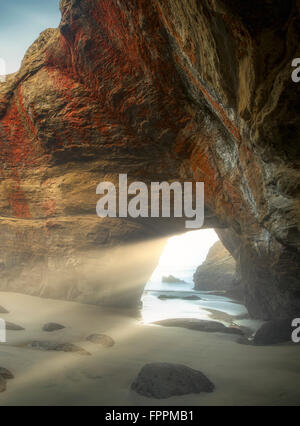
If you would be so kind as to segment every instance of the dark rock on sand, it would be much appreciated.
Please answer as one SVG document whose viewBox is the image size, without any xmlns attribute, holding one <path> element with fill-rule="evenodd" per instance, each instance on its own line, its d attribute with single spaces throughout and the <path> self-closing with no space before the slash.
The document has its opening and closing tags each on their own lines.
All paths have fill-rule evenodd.
<svg viewBox="0 0 300 426">
<path fill-rule="evenodd" d="M 174 299 L 178 299 L 178 298 L 177 296 L 165 295 L 161 295 L 157 297 L 159 298 L 157 299 L 163 300 Z"/>
<path fill-rule="evenodd" d="M 186 283 L 185 281 L 175 277 L 172 275 L 168 275 L 170 276 L 163 276 L 162 278 L 162 282 L 165 283 Z"/>
<path fill-rule="evenodd" d="M 77 353 L 83 355 L 92 355 L 84 349 L 76 345 L 69 343 L 61 343 L 45 341 L 34 341 L 32 342 L 31 342 L 26 345 L 27 347 L 43 351 L 53 351 L 70 352 Z"/>
<path fill-rule="evenodd" d="M 105 347 L 110 347 L 114 346 L 115 343 L 113 339 L 109 336 L 102 334 L 92 334 L 86 338 L 86 340 L 95 344 L 100 344 Z"/>
<path fill-rule="evenodd" d="M 26 330 L 23 327 L 16 324 L 10 322 L 6 322 L 6 330 L 13 331 L 21 331 Z"/>
<path fill-rule="evenodd" d="M 209 332 L 216 332 L 229 333 L 243 335 L 243 331 L 241 329 L 234 327 L 227 327 L 223 324 L 219 322 L 215 321 L 194 319 L 192 318 L 177 318 L 171 319 L 162 320 L 154 322 L 154 324 L 170 327 L 180 327 L 189 329 L 193 330 Z"/>
<path fill-rule="evenodd" d="M 186 296 L 181 299 L 185 300 L 201 300 L 201 297 L 194 295 L 190 295 L 192 296 Z"/>
<path fill-rule="evenodd" d="M 200 300 L 202 299 L 198 296 L 194 295 L 182 297 L 178 296 L 168 295 L 160 295 L 158 298 L 161 300 L 175 299 L 190 300 Z"/>
<path fill-rule="evenodd" d="M 51 332 L 63 329 L 66 327 L 62 325 L 57 323 L 48 323 L 43 326 L 42 330 L 47 332 Z"/>
<path fill-rule="evenodd" d="M 0 393 L 5 391 L 6 389 L 6 381 L 1 375 L 0 377 Z"/>
<path fill-rule="evenodd" d="M 0 393 L 6 391 L 7 386 L 6 385 L 6 380 L 9 380 L 14 378 L 14 375 L 8 370 L 6 368 L 0 367 Z"/>
<path fill-rule="evenodd" d="M 9 313 L 4 307 L 0 306 L 0 314 L 5 314 Z"/>
<path fill-rule="evenodd" d="M 253 345 L 253 338 L 250 338 L 246 336 L 240 336 L 237 340 L 236 342 L 239 344 L 248 345 Z"/>
<path fill-rule="evenodd" d="M 0 377 L 1 377 L 7 380 L 15 378 L 14 377 L 14 376 L 8 369 L 1 367 L 0 368 Z"/>
<path fill-rule="evenodd" d="M 152 363 L 144 366 L 137 377 L 131 385 L 131 389 L 143 396 L 148 397 L 153 397 L 158 399 L 190 394 L 192 393 L 211 392 L 214 390 L 214 384 L 201 372 L 180 364 L 162 363 Z"/>
<path fill-rule="evenodd" d="M 254 336 L 253 341 L 254 345 L 268 345 L 287 342 L 291 341 L 291 337 L 293 329 L 292 324 L 292 319 L 280 319 L 276 320 L 269 321 L 263 324 L 257 331 Z"/>
</svg>

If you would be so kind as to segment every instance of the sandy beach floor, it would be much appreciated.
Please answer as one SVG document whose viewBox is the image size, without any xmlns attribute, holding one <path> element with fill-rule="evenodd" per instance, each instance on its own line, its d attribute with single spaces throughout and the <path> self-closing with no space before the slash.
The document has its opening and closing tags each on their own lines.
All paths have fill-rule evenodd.
<svg viewBox="0 0 300 426">
<path fill-rule="evenodd" d="M 300 405 L 300 345 L 291 344 L 262 347 L 247 346 L 236 343 L 237 336 L 218 333 L 213 334 L 177 328 L 170 328 L 142 324 L 141 320 L 123 312 L 104 309 L 100 307 L 0 292 L 0 304 L 8 310 L 9 314 L 0 314 L 1 318 L 24 327 L 25 331 L 7 331 L 7 343 L 0 345 L 0 367 L 9 368 L 16 378 L 7 382 L 7 392 L 0 393 L 0 406 L 13 405 L 72 405 L 109 405 L 133 406 L 144 405 L 283 405 Z M 180 363 L 201 371 L 215 384 L 216 390 L 209 394 L 202 393 L 160 400 L 143 397 L 130 390 L 130 385 L 142 367 L 148 362 L 165 362 Z M 35 340 L 77 344 L 89 352 L 90 356 L 73 353 L 42 351 L 21 346 Z M 103 347 L 86 341 L 86 337 L 93 333 L 103 333 L 113 338 L 116 344 L 111 347 Z M 63 324 L 66 328 L 52 333 L 42 332 L 42 326 L 50 321 Z"/>
</svg>

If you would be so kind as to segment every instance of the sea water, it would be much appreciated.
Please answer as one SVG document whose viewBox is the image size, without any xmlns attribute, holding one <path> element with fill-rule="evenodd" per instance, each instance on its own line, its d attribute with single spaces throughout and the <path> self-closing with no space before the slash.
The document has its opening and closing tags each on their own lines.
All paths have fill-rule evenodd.
<svg viewBox="0 0 300 426">
<path fill-rule="evenodd" d="M 142 318 L 145 323 L 152 323 L 160 320 L 174 318 L 191 318 L 220 321 L 226 325 L 236 325 L 245 326 L 255 331 L 261 325 L 262 321 L 250 320 L 247 309 L 243 304 L 221 294 L 217 294 L 212 291 L 200 291 L 194 290 L 193 274 L 197 266 L 186 268 L 187 269 L 174 268 L 170 269 L 161 267 L 156 270 L 147 284 L 142 299 Z M 185 281 L 184 283 L 168 283 L 162 282 L 162 277 L 171 275 Z M 186 300 L 185 297 L 197 296 L 200 300 Z M 171 298 L 160 299 L 160 296 L 166 296 Z"/>
<path fill-rule="evenodd" d="M 145 323 L 150 323 L 164 319 L 179 318 L 192 318 L 201 319 L 218 320 L 222 322 L 226 325 L 242 325 L 254 330 L 258 328 L 262 322 L 249 319 L 248 311 L 244 305 L 227 297 L 219 292 L 210 291 L 198 291 L 194 289 L 193 275 L 199 265 L 203 263 L 211 246 L 219 239 L 217 235 L 213 229 L 207 229 L 187 233 L 182 235 L 171 237 L 168 242 L 157 266 L 146 286 L 142 299 L 142 318 Z M 184 281 L 184 283 L 168 283 L 162 282 L 162 277 L 171 275 Z M 187 300 L 184 298 L 191 295 L 199 297 L 199 300 Z M 172 296 L 177 298 L 164 299 L 160 299 L 160 296 Z"/>
</svg>

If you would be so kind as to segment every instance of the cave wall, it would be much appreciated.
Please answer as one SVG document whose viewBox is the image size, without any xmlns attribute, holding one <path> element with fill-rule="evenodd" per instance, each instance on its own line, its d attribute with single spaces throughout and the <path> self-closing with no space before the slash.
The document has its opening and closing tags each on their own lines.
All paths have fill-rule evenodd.
<svg viewBox="0 0 300 426">
<path fill-rule="evenodd" d="M 299 261 L 299 86 L 291 81 L 291 60 L 299 55 L 300 1 L 254 1 L 250 2 L 225 0 L 61 0 L 62 21 L 59 28 L 46 30 L 26 53 L 19 72 L 8 77 L 6 83 L 0 85 L 0 289 L 102 304 L 135 305 L 147 279 L 155 267 L 166 237 L 185 230 L 182 220 L 157 220 L 99 219 L 95 214 L 97 184 L 105 180 L 117 182 L 119 173 L 127 173 L 130 180 L 153 181 L 191 180 L 205 182 L 206 227 L 216 227 L 222 241 L 237 260 L 245 289 L 245 302 L 254 317 L 269 318 L 299 313 L 300 304 Z"/>
</svg>

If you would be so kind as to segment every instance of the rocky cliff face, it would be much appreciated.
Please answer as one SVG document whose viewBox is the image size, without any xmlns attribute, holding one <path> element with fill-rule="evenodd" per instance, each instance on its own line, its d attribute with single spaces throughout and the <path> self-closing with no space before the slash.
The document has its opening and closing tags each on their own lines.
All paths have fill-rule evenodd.
<svg viewBox="0 0 300 426">
<path fill-rule="evenodd" d="M 299 257 L 299 86 L 291 81 L 291 60 L 299 56 L 299 0 L 255 0 L 251 2 L 224 0 L 139 0 L 61 0 L 62 20 L 59 29 L 47 29 L 26 53 L 20 71 L 0 85 L 0 243 L 0 289 L 97 303 L 129 305 L 137 303 L 145 281 L 155 266 L 166 236 L 185 230 L 181 220 L 152 220 L 98 219 L 95 213 L 97 183 L 106 180 L 117 182 L 118 173 L 127 173 L 131 180 L 154 181 L 186 179 L 206 182 L 206 226 L 224 228 L 218 231 L 224 244 L 236 256 L 246 291 L 246 302 L 252 316 L 267 318 L 297 314 L 300 308 Z"/>
<path fill-rule="evenodd" d="M 226 291 L 233 289 L 236 283 L 236 262 L 235 260 L 221 242 L 222 241 L 217 241 L 210 249 L 204 262 L 199 266 L 194 274 L 195 289 L 207 291 L 222 290 Z"/>
</svg>

